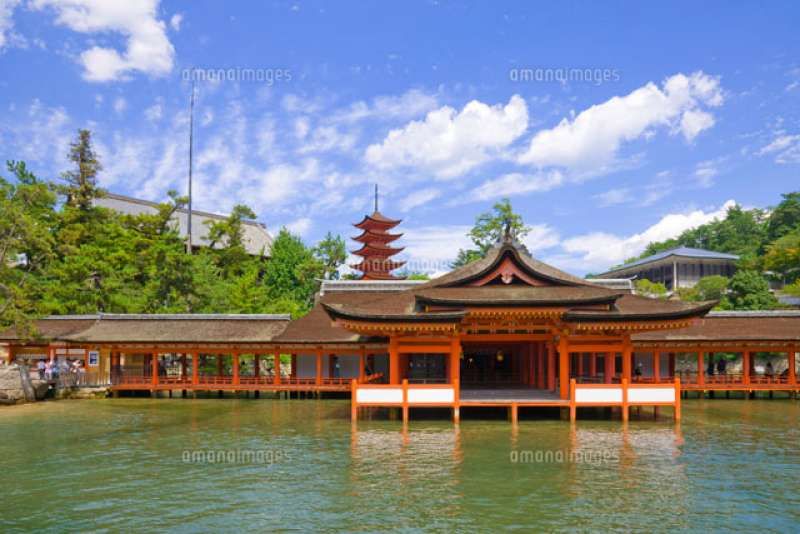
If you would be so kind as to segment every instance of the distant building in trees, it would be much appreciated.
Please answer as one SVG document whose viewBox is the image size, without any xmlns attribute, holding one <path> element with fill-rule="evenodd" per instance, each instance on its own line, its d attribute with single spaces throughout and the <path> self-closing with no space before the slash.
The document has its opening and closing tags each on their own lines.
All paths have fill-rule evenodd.
<svg viewBox="0 0 800 534">
<path fill-rule="evenodd" d="M 112 193 L 107 193 L 102 197 L 94 200 L 95 205 L 111 209 L 124 214 L 132 215 L 157 213 L 159 204 L 149 201 Z M 253 220 L 244 220 L 242 225 L 244 234 L 243 239 L 245 248 L 248 253 L 255 256 L 263 255 L 269 257 L 273 239 L 265 225 Z M 221 221 L 226 219 L 227 215 L 199 211 L 192 209 L 192 242 L 194 248 L 208 246 L 209 242 L 207 237 L 208 227 L 207 221 Z M 182 237 L 187 238 L 188 209 L 179 209 L 174 216 L 178 224 L 178 229 Z"/>
<path fill-rule="evenodd" d="M 601 279 L 623 278 L 636 279 L 646 279 L 652 282 L 664 284 L 670 292 L 680 288 L 691 288 L 703 277 L 715 275 L 730 277 L 736 272 L 736 262 L 740 259 L 737 255 L 686 247 L 677 247 L 612 269 L 596 276 Z"/>
</svg>

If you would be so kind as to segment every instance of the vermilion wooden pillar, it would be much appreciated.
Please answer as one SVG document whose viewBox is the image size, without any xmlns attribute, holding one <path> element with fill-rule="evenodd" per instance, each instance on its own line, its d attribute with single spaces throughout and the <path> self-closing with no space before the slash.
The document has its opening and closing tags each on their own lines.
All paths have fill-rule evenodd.
<svg viewBox="0 0 800 534">
<path fill-rule="evenodd" d="M 622 362 L 622 378 L 626 379 L 630 384 L 632 372 L 632 367 L 633 353 L 629 338 L 625 340 L 623 345 Z"/>
<path fill-rule="evenodd" d="M 661 353 L 657 350 L 653 352 L 653 377 L 656 383 L 660 381 L 660 357 Z"/>
<path fill-rule="evenodd" d="M 232 383 L 235 385 L 239 385 L 240 381 L 239 370 L 240 356 L 238 352 L 234 352 L 232 355 Z"/>
<path fill-rule="evenodd" d="M 366 374 L 365 376 L 366 352 L 362 346 L 359 353 L 359 383 L 363 383 L 365 380 Z"/>
<path fill-rule="evenodd" d="M 187 378 L 187 355 L 185 352 L 181 357 L 181 379 L 184 380 Z"/>
<path fill-rule="evenodd" d="M 614 353 L 608 352 L 604 354 L 604 382 L 608 384 L 612 383 L 616 371 L 615 366 L 616 354 Z"/>
<path fill-rule="evenodd" d="M 195 351 L 192 355 L 192 384 L 195 385 L 199 384 L 199 353 Z"/>
<path fill-rule="evenodd" d="M 154 385 L 158 385 L 158 355 L 154 352 L 151 356 L 152 383 Z"/>
<path fill-rule="evenodd" d="M 389 384 L 400 384 L 401 376 L 400 358 L 397 339 L 392 335 L 389 342 Z"/>
<path fill-rule="evenodd" d="M 290 377 L 291 379 L 295 379 L 297 374 L 297 354 L 292 354 L 291 357 L 291 362 Z"/>
<path fill-rule="evenodd" d="M 273 364 L 275 377 L 274 378 L 274 384 L 279 385 L 281 382 L 281 373 L 280 350 L 276 350 L 273 355 L 274 357 Z"/>
<path fill-rule="evenodd" d="M 797 380 L 796 379 L 796 347 L 790 347 L 787 355 L 788 365 L 788 380 L 789 384 L 795 385 Z"/>
<path fill-rule="evenodd" d="M 536 373 L 537 377 L 537 389 L 544 389 L 546 384 L 545 369 L 545 347 L 543 343 L 536 343 L 535 348 L 536 353 L 537 369 Z"/>
<path fill-rule="evenodd" d="M 589 375 L 591 378 L 595 378 L 597 374 L 597 354 L 593 352 L 589 354 Z"/>
<path fill-rule="evenodd" d="M 254 354 L 253 367 L 254 365 L 254 377 L 259 377 L 260 375 L 260 355 L 258 354 Z"/>
<path fill-rule="evenodd" d="M 749 350 L 745 350 L 742 352 L 743 382 L 745 385 L 749 385 L 751 376 L 751 354 Z"/>
<path fill-rule="evenodd" d="M 316 353 L 316 368 L 315 383 L 319 386 L 322 382 L 322 350 L 318 349 Z"/>
<path fill-rule="evenodd" d="M 560 337 L 558 349 L 559 355 L 559 394 L 561 399 L 567 399 L 569 395 L 569 350 L 566 336 L 562 334 Z"/>
<path fill-rule="evenodd" d="M 555 349 L 553 341 L 547 343 L 547 389 L 553 391 L 554 391 L 556 387 L 555 372 L 556 368 L 555 353 Z"/>
<path fill-rule="evenodd" d="M 698 358 L 697 359 L 698 363 L 697 378 L 697 383 L 701 386 L 705 384 L 704 367 L 704 358 L 705 354 L 702 350 L 697 353 Z"/>
</svg>

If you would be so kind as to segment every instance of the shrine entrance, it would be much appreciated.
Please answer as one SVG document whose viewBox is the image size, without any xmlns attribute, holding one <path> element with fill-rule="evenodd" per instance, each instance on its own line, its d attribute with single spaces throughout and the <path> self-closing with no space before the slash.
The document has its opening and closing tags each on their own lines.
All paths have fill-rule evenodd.
<svg viewBox="0 0 800 534">
<path fill-rule="evenodd" d="M 528 367 L 525 359 L 529 354 L 525 343 L 506 343 L 476 344 L 464 343 L 463 348 L 463 356 L 460 361 L 460 381 L 462 388 L 474 388 L 523 387 L 526 383 L 524 370 Z"/>
</svg>

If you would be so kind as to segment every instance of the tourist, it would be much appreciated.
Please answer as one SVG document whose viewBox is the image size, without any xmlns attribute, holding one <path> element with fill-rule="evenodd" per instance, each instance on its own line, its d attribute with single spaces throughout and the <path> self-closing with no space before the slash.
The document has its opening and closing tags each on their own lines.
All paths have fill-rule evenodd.
<svg viewBox="0 0 800 534">
<path fill-rule="evenodd" d="M 54 368 L 52 360 L 45 363 L 45 369 L 44 374 L 45 380 L 50 381 L 53 379 Z"/>
<path fill-rule="evenodd" d="M 44 361 L 45 360 L 39 360 L 37 364 L 37 368 L 39 379 L 42 380 L 45 378 L 45 373 L 46 365 Z"/>
<path fill-rule="evenodd" d="M 640 362 L 638 362 L 634 370 L 634 375 L 636 380 L 640 380 L 643 374 L 643 364 Z"/>
<path fill-rule="evenodd" d="M 771 361 L 767 362 L 764 373 L 767 378 L 772 379 L 774 376 L 774 369 L 772 365 Z"/>
<path fill-rule="evenodd" d="M 340 363 L 338 357 L 337 357 L 335 358 L 334 359 L 334 378 L 339 378 L 340 376 Z"/>
<path fill-rule="evenodd" d="M 723 375 L 726 374 L 727 361 L 725 358 L 721 358 L 717 363 L 717 374 Z"/>
<path fill-rule="evenodd" d="M 709 376 L 713 376 L 715 367 L 714 366 L 713 358 L 709 358 L 709 361 L 707 367 L 707 375 Z"/>
</svg>

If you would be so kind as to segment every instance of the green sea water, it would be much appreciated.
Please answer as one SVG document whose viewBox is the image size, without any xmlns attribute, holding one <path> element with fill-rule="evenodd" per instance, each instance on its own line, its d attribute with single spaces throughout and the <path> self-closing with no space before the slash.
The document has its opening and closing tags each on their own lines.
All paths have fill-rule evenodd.
<svg viewBox="0 0 800 534">
<path fill-rule="evenodd" d="M 797 532 L 800 527 L 800 402 L 788 400 L 694 400 L 685 402 L 680 426 L 668 419 L 635 418 L 625 426 L 619 420 L 579 420 L 575 426 L 557 419 L 522 420 L 516 429 L 506 420 L 464 419 L 458 427 L 446 420 L 412 420 L 405 432 L 400 422 L 385 419 L 361 420 L 355 429 L 350 425 L 348 401 L 211 399 L 125 399 L 62 401 L 0 408 L 0 469 L 3 491 L 0 500 L 0 532 L 31 531 L 260 531 L 573 531 L 756 531 Z"/>
</svg>

